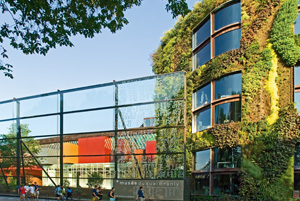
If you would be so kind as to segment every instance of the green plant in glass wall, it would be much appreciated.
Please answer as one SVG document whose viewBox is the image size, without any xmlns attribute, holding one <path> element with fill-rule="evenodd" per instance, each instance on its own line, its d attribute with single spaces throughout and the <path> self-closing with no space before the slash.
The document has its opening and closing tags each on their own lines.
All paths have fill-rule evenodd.
<svg viewBox="0 0 300 201">
<path fill-rule="evenodd" d="M 95 172 L 93 173 L 89 173 L 88 176 L 88 180 L 87 184 L 89 188 L 93 188 L 96 185 L 100 185 L 102 184 L 104 179 L 103 178 L 102 174 Z"/>
</svg>

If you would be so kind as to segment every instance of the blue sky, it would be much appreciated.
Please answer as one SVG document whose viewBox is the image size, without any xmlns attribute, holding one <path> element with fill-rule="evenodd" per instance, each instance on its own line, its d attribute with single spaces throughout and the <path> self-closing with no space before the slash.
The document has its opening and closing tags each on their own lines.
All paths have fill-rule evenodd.
<svg viewBox="0 0 300 201">
<path fill-rule="evenodd" d="M 143 0 L 142 5 L 131 9 L 126 12 L 126 16 L 130 23 L 115 34 L 113 34 L 106 30 L 92 39 L 87 39 L 81 36 L 72 37 L 72 41 L 75 47 L 60 47 L 51 50 L 46 56 L 38 55 L 25 55 L 18 51 L 7 46 L 9 58 L 8 62 L 14 66 L 13 73 L 14 79 L 7 78 L 0 74 L 0 83 L 1 87 L 0 100 L 4 100 L 54 91 L 58 89 L 66 89 L 109 82 L 116 80 L 121 80 L 152 75 L 152 71 L 150 55 L 156 50 L 164 33 L 174 26 L 177 19 L 172 19 L 172 15 L 165 10 L 166 0 Z M 196 0 L 188 0 L 189 7 L 192 8 Z"/>
</svg>

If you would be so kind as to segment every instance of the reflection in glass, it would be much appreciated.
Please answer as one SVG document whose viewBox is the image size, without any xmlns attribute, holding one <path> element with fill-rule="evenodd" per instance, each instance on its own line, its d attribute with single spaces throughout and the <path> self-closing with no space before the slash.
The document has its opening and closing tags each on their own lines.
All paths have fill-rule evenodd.
<svg viewBox="0 0 300 201">
<path fill-rule="evenodd" d="M 101 131 L 112 130 L 114 129 L 113 124 L 114 115 L 114 111 L 113 109 L 109 109 L 107 110 L 102 110 L 87 112 L 68 114 L 64 115 L 64 133 L 71 133 L 90 132 Z"/>
<path fill-rule="evenodd" d="M 295 19 L 294 32 L 295 34 L 299 34 L 300 32 L 300 16 L 298 12 L 298 16 L 296 20 Z"/>
<path fill-rule="evenodd" d="M 241 148 L 240 146 L 236 146 L 238 147 L 219 149 L 221 148 L 215 148 L 214 151 L 214 168 L 240 168 L 241 166 Z"/>
<path fill-rule="evenodd" d="M 226 76 L 220 79 L 215 81 L 215 99 L 223 98 L 229 96 L 239 94 L 241 94 L 242 80 L 242 75 L 241 73 L 237 73 L 232 75 Z"/>
<path fill-rule="evenodd" d="M 240 47 L 241 31 L 241 29 L 237 29 L 225 33 L 215 38 L 215 57 L 230 50 L 237 49 L 241 48 Z"/>
<path fill-rule="evenodd" d="M 15 118 L 16 116 L 16 111 L 15 113 L 16 106 L 15 102 L 10 102 L 8 103 L 0 104 L 0 120 L 5 119 Z"/>
<path fill-rule="evenodd" d="M 59 102 L 58 95 L 50 95 L 52 96 L 47 96 L 29 99 L 20 101 L 20 115 L 21 117 L 26 116 L 30 116 L 44 114 L 53 113 L 57 113 L 59 110 L 58 104 Z"/>
<path fill-rule="evenodd" d="M 236 3 L 221 9 L 221 10 L 216 13 L 215 14 L 215 30 L 217 30 L 225 26 L 236 22 L 240 22 L 241 20 L 241 5 L 240 3 Z"/>
<path fill-rule="evenodd" d="M 296 108 L 299 114 L 300 110 L 300 92 L 296 92 L 298 93 L 295 93 L 295 98 Z"/>
<path fill-rule="evenodd" d="M 294 82 L 295 86 L 300 85 L 300 66 L 299 68 L 298 66 L 294 68 Z"/>
<path fill-rule="evenodd" d="M 300 173 L 295 173 L 294 176 L 294 190 L 300 190 Z"/>
<path fill-rule="evenodd" d="M 64 111 L 80 110 L 94 108 L 105 107 L 110 106 L 114 106 L 115 102 L 114 97 L 114 90 L 113 86 L 107 86 L 103 87 L 95 88 L 90 89 L 64 93 Z"/>
<path fill-rule="evenodd" d="M 195 64 L 196 62 L 195 68 L 199 68 L 200 67 L 211 59 L 211 46 L 209 42 L 207 45 L 206 45 L 201 49 L 199 51 L 196 55 L 196 59 Z"/>
<path fill-rule="evenodd" d="M 196 152 L 195 163 L 195 168 L 196 172 L 198 170 L 202 170 L 209 171 L 210 167 L 210 149 L 207 150 Z"/>
<path fill-rule="evenodd" d="M 204 174 L 202 175 L 196 175 L 195 178 L 195 194 L 209 195 L 209 175 Z"/>
<path fill-rule="evenodd" d="M 226 103 L 219 105 L 218 104 L 215 108 L 215 124 L 221 124 L 225 123 L 236 122 L 241 121 L 241 101 L 237 101 L 235 102 Z"/>
<path fill-rule="evenodd" d="M 203 130 L 211 126 L 211 109 L 207 109 L 205 110 L 200 112 L 196 114 L 196 132 Z"/>
<path fill-rule="evenodd" d="M 295 147 L 294 162 L 294 166 L 296 166 L 300 167 L 300 144 L 297 144 Z"/>
<path fill-rule="evenodd" d="M 226 174 L 222 175 L 214 175 L 213 178 L 213 195 L 223 195 L 227 194 L 234 195 L 238 195 L 239 184 L 239 180 L 237 175 L 235 174 Z"/>
<path fill-rule="evenodd" d="M 193 94 L 194 96 L 194 109 L 206 104 L 210 103 L 211 101 L 211 84 L 209 84 L 203 87 Z"/>
<path fill-rule="evenodd" d="M 16 127 L 15 121 L 3 121 L 5 122 L 0 122 L 0 138 L 4 137 L 1 135 L 5 135 L 7 137 L 11 137 L 6 135 L 10 134 L 14 134 L 16 137 Z M 15 129 L 13 129 L 13 125 L 15 128 Z"/>
<path fill-rule="evenodd" d="M 210 20 L 207 20 L 197 31 L 195 34 L 195 47 L 197 47 L 199 45 L 205 40 L 210 37 L 210 31 L 211 33 L 210 26 Z"/>
<path fill-rule="evenodd" d="M 59 117 L 56 115 L 52 116 L 42 117 L 26 119 L 21 120 L 21 124 L 29 125 L 28 126 L 29 131 L 30 129 L 29 136 L 52 135 L 54 135 L 59 133 Z"/>
</svg>

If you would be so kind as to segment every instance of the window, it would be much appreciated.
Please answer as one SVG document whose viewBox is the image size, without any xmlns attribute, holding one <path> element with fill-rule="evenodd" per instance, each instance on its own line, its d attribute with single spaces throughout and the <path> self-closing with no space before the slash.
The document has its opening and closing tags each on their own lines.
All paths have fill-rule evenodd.
<svg viewBox="0 0 300 201">
<path fill-rule="evenodd" d="M 214 167 L 215 169 L 222 168 L 240 168 L 241 162 L 241 147 L 239 146 L 232 148 L 223 148 L 225 149 L 215 148 L 214 151 Z"/>
<path fill-rule="evenodd" d="M 294 83 L 295 87 L 294 100 L 296 107 L 299 113 L 300 111 L 300 67 L 298 66 L 294 68 Z"/>
<path fill-rule="evenodd" d="M 238 190 L 239 182 L 237 174 L 223 174 L 221 175 L 214 175 L 213 180 L 213 195 L 223 195 L 227 194 L 234 195 L 238 195 Z"/>
<path fill-rule="evenodd" d="M 300 16 L 298 12 L 298 16 L 295 22 L 294 29 L 294 34 L 299 34 L 300 32 Z"/>
<path fill-rule="evenodd" d="M 225 76 L 217 80 L 214 80 L 194 92 L 193 97 L 193 113 L 194 117 L 193 122 L 193 132 L 198 132 L 202 130 L 206 129 L 214 125 L 219 124 L 241 121 L 241 97 L 242 75 L 240 72 L 235 72 L 235 73 Z"/>
<path fill-rule="evenodd" d="M 195 153 L 195 169 L 193 172 L 195 184 L 194 185 L 194 195 L 225 195 L 223 194 L 231 195 L 238 195 L 238 190 L 239 182 L 237 174 L 241 165 L 241 145 L 236 147 L 219 149 L 221 148 L 214 148 L 207 150 L 202 150 Z"/>
<path fill-rule="evenodd" d="M 210 169 L 210 153 L 211 153 L 210 149 L 208 150 L 207 150 L 196 152 L 195 161 L 195 170 L 197 171 L 201 170 L 202 171 L 209 171 Z"/>
<path fill-rule="evenodd" d="M 206 63 L 211 59 L 217 56 L 230 50 L 240 48 L 241 28 L 241 5 L 239 1 L 234 0 L 229 2 L 225 3 L 214 10 L 193 30 L 193 68 L 195 69 L 201 66 Z"/>
</svg>

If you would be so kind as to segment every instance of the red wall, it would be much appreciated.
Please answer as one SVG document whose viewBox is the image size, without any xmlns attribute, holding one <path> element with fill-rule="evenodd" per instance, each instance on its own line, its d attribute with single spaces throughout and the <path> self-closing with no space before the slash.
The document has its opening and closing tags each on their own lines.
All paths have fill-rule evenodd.
<svg viewBox="0 0 300 201">
<path fill-rule="evenodd" d="M 153 154 L 157 153 L 156 148 L 156 141 L 147 141 L 146 144 L 146 154 L 150 154 L 153 153 Z M 154 161 L 153 160 L 155 159 L 155 155 L 147 155 L 148 160 Z"/>
<path fill-rule="evenodd" d="M 107 155 L 111 154 L 111 149 L 106 146 L 105 145 L 105 140 L 107 140 L 110 138 L 103 136 L 99 137 L 83 138 L 78 139 L 78 155 Z M 79 163 L 106 163 L 110 162 L 110 156 L 93 156 L 91 157 L 79 157 L 78 160 Z"/>
</svg>

